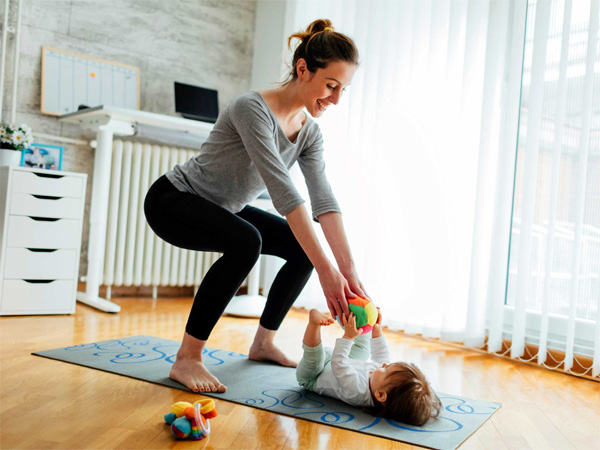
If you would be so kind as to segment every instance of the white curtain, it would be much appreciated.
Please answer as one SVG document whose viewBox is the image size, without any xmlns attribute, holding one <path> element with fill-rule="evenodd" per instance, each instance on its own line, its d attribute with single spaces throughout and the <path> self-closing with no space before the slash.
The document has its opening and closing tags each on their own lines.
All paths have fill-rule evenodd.
<svg viewBox="0 0 600 450">
<path fill-rule="evenodd" d="M 285 36 L 304 28 L 316 18 L 330 18 L 336 30 L 351 35 L 359 48 L 361 65 L 341 103 L 318 120 L 324 135 L 328 176 L 342 209 L 345 226 L 361 280 L 374 301 L 383 309 L 385 324 L 392 328 L 481 348 L 487 342 L 491 352 L 500 351 L 507 332 L 514 330 L 514 357 L 519 356 L 524 327 L 521 316 L 526 307 L 521 300 L 514 309 L 515 323 L 508 323 L 506 296 L 516 156 L 519 129 L 521 85 L 523 67 L 526 23 L 530 23 L 532 12 L 526 1 L 462 0 L 307 0 L 286 2 Z M 315 274 L 295 306 L 326 308 L 322 292 Z M 528 123 L 531 128 L 531 109 L 541 100 L 532 93 Z M 587 1 L 593 14 L 598 0 Z M 301 175 L 297 172 L 297 186 L 303 186 Z M 548 7 L 562 1 L 547 0 Z M 587 53 L 593 63 L 598 54 Z M 317 226 L 324 247 L 328 247 Z"/>
<path fill-rule="evenodd" d="M 563 365 L 564 370 L 571 371 L 576 362 L 586 370 L 585 375 L 600 376 L 600 237 L 600 51 L 599 42 L 600 0 L 560 0 L 530 1 L 528 7 L 516 176 L 507 296 L 507 315 L 502 323 L 512 326 L 510 357 L 531 360 L 553 368 Z M 576 354 L 594 357 L 592 366 L 577 360 Z M 564 351 L 564 357 L 555 358 L 547 353 L 548 348 Z M 540 347 L 533 355 L 524 351 L 528 342 Z M 494 351 L 500 351 L 500 342 L 495 340 Z"/>
<path fill-rule="evenodd" d="M 301 29 L 316 18 L 330 18 L 336 29 L 353 37 L 359 49 L 361 65 L 344 99 L 319 121 L 325 137 L 327 172 L 343 211 L 344 222 L 360 276 L 370 295 L 383 309 L 387 325 L 409 332 L 458 341 L 470 336 L 482 339 L 485 333 L 485 302 L 469 302 L 470 285 L 485 298 L 486 288 L 470 281 L 473 258 L 481 262 L 477 269 L 487 273 L 490 252 L 473 240 L 475 227 L 485 234 L 495 185 L 495 160 L 502 99 L 509 17 L 514 8 L 512 1 L 397 1 L 291 2 L 288 6 L 288 32 Z M 318 280 L 315 276 L 297 304 L 324 306 Z M 476 222 L 475 202 L 483 203 L 484 217 Z M 501 36 L 488 37 L 495 29 Z"/>
</svg>

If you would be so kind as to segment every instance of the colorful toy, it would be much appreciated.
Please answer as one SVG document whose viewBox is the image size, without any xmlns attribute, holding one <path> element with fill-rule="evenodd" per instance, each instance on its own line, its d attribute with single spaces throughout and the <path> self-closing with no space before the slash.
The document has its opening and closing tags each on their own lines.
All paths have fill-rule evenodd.
<svg viewBox="0 0 600 450">
<path fill-rule="evenodd" d="M 378 317 L 378 312 L 376 306 L 370 299 L 356 296 L 358 297 L 348 300 L 349 310 L 356 316 L 356 326 L 358 330 L 362 329 L 362 335 L 370 332 L 377 321 Z M 340 326 L 342 326 L 339 317 L 335 316 Z"/>
<path fill-rule="evenodd" d="M 189 438 L 193 440 L 200 440 L 207 436 L 210 432 L 210 424 L 209 419 L 217 417 L 217 413 L 214 400 L 210 399 L 203 399 L 192 404 L 188 402 L 178 402 L 172 405 L 169 413 L 164 415 L 164 419 L 167 424 L 171 425 L 171 433 L 178 439 L 184 439 Z"/>
</svg>

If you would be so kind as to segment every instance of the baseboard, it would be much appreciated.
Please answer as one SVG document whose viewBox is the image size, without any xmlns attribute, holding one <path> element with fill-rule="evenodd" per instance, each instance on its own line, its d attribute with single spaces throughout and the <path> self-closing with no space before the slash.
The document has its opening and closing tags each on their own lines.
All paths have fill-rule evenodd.
<svg viewBox="0 0 600 450">
<path fill-rule="evenodd" d="M 564 371 L 564 362 L 558 362 L 564 360 L 565 352 L 558 350 L 548 348 L 546 352 L 546 358 L 543 364 L 548 368 Z M 584 374 L 589 371 L 593 363 L 593 359 L 587 356 L 575 354 L 572 367 L 570 370 L 575 375 L 588 377 Z M 538 366 L 537 355 L 539 350 L 539 346 L 531 344 L 525 343 L 524 354 L 522 357 L 523 362 L 529 362 Z M 502 355 L 510 353 L 510 348 L 513 343 L 509 340 L 502 340 L 502 348 L 499 354 Z M 597 377 L 588 376 L 592 379 L 600 381 Z M 487 342 L 483 350 L 487 352 Z"/>
<path fill-rule="evenodd" d="M 136 297 L 153 297 L 153 286 L 111 286 L 111 298 Z M 157 286 L 157 296 L 165 298 L 168 297 L 193 297 L 195 293 L 195 288 L 192 286 Z M 101 285 L 99 291 L 99 296 L 102 298 L 106 298 L 107 292 L 107 286 Z M 78 282 L 78 291 L 85 292 L 86 288 L 86 282 Z M 236 294 L 237 295 L 247 294 L 247 287 L 242 285 Z M 258 293 L 262 294 L 262 289 L 260 289 Z"/>
<path fill-rule="evenodd" d="M 430 338 L 419 335 L 409 334 L 402 331 L 389 331 L 400 334 L 405 336 L 430 342 L 434 342 L 454 348 L 457 348 L 482 354 L 528 365 L 561 372 L 565 374 L 600 382 L 600 378 L 591 376 L 591 368 L 593 363 L 593 359 L 589 357 L 576 354 L 574 359 L 572 368 L 568 371 L 564 371 L 564 363 L 556 363 L 564 359 L 565 352 L 552 349 L 547 349 L 547 356 L 543 366 L 538 363 L 536 357 L 539 347 L 535 345 L 525 343 L 525 353 L 521 359 L 510 358 L 510 353 L 511 341 L 506 339 L 502 340 L 502 347 L 500 351 L 495 353 L 488 352 L 487 341 L 482 348 L 476 348 L 466 347 L 462 344 L 458 342 L 443 341 L 436 338 Z"/>
</svg>

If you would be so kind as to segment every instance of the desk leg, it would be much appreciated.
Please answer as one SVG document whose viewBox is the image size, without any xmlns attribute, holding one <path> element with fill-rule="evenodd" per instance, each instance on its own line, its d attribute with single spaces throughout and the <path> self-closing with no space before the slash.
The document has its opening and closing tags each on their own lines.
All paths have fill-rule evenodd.
<svg viewBox="0 0 600 450">
<path fill-rule="evenodd" d="M 115 313 L 120 311 L 120 306 L 105 299 L 99 298 L 99 289 L 101 282 L 104 261 L 108 208 L 108 200 L 110 184 L 111 160 L 113 137 L 113 131 L 99 129 L 97 135 L 97 147 L 95 151 L 92 191 L 90 210 L 90 220 L 88 250 L 86 292 L 77 292 L 78 301 L 103 311 Z"/>
</svg>

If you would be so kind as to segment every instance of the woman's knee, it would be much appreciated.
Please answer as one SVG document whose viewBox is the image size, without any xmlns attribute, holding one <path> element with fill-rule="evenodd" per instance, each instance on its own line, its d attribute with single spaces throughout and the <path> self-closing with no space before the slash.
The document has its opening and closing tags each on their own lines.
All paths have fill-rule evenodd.
<svg viewBox="0 0 600 450">
<path fill-rule="evenodd" d="M 258 260 L 262 250 L 262 237 L 260 233 L 257 229 L 250 225 L 250 226 L 245 227 L 233 236 L 226 240 L 225 244 L 224 253 L 234 253 L 240 256 L 244 256 L 255 262 Z"/>
</svg>

